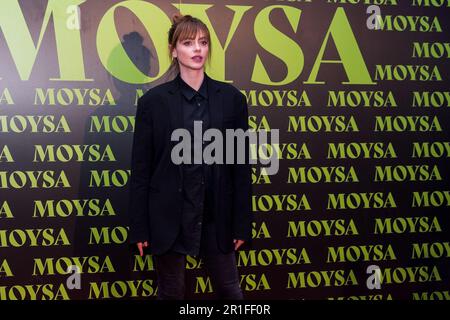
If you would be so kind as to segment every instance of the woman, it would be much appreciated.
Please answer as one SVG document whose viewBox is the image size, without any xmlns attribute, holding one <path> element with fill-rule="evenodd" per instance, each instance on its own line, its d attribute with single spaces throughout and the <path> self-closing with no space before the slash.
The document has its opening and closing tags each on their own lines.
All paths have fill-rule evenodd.
<svg viewBox="0 0 450 320">
<path fill-rule="evenodd" d="M 200 125 L 203 132 L 208 129 L 218 129 L 225 135 L 225 129 L 248 129 L 248 114 L 245 96 L 229 84 L 213 80 L 204 71 L 204 66 L 211 54 L 210 34 L 205 24 L 198 19 L 188 15 L 184 16 L 175 15 L 169 34 L 169 51 L 178 74 L 174 80 L 152 88 L 139 99 L 137 108 L 131 167 L 130 241 L 136 244 L 142 257 L 144 248 L 148 247 L 153 255 L 158 282 L 158 299 L 183 299 L 185 292 L 185 271 L 186 255 L 201 256 L 213 286 L 220 299 L 243 299 L 236 263 L 235 251 L 251 239 L 251 192 L 251 169 L 247 156 L 244 164 L 222 164 L 190 163 L 174 164 L 172 150 L 177 143 L 170 138 L 175 129 L 186 129 L 194 138 L 194 121 Z M 245 140 L 245 149 L 248 155 L 248 140 Z M 202 140 L 200 146 L 205 147 L 209 144 Z"/>
</svg>

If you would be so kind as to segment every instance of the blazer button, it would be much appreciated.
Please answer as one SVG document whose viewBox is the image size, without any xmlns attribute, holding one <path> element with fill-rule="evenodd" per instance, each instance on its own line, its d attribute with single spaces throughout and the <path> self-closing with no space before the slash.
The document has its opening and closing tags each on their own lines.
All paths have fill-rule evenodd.
<svg viewBox="0 0 450 320">
<path fill-rule="evenodd" d="M 181 192 L 182 190 L 182 188 L 178 188 L 178 192 Z"/>
</svg>

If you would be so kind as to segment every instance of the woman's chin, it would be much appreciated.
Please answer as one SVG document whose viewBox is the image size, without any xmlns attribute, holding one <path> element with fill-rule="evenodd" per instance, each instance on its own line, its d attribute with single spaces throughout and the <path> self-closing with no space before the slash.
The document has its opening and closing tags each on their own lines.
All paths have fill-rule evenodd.
<svg viewBox="0 0 450 320">
<path fill-rule="evenodd" d="M 202 70 L 204 68 L 204 64 L 187 64 L 189 65 L 184 65 L 184 68 L 192 70 Z"/>
</svg>

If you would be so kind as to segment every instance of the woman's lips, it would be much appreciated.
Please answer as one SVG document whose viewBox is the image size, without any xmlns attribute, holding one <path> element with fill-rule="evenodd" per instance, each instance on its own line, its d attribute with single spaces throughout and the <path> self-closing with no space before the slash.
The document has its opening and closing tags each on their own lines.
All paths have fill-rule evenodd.
<svg viewBox="0 0 450 320">
<path fill-rule="evenodd" d="M 196 56 L 192 57 L 192 61 L 193 60 L 196 62 L 200 62 L 204 59 L 200 56 Z"/>
</svg>

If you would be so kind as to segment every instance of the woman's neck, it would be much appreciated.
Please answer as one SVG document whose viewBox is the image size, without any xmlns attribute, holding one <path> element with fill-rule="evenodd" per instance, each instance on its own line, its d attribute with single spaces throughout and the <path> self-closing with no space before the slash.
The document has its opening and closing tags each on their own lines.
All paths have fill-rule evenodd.
<svg viewBox="0 0 450 320">
<path fill-rule="evenodd" d="M 204 77 L 204 69 L 194 70 L 190 69 L 186 70 L 185 69 L 181 69 L 180 71 L 180 75 L 184 82 L 185 82 L 195 90 L 198 91 L 203 81 Z"/>
</svg>

